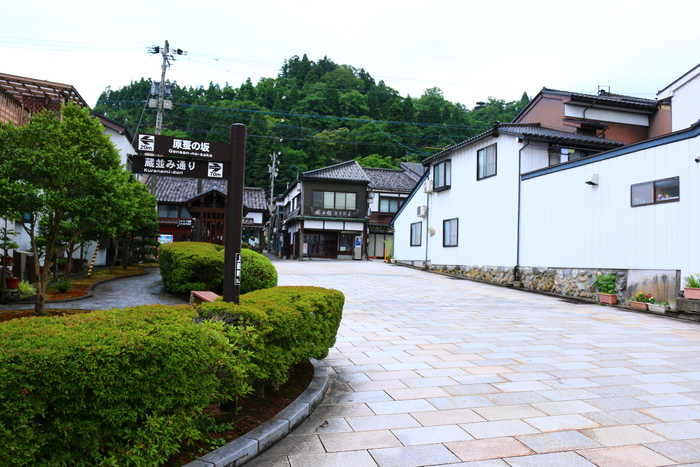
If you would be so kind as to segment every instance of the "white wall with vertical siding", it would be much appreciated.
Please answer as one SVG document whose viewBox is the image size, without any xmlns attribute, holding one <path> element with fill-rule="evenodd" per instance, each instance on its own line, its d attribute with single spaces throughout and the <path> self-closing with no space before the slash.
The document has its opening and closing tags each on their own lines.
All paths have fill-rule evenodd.
<svg viewBox="0 0 700 467">
<path fill-rule="evenodd" d="M 608 159 L 543 175 L 522 182 L 521 265 L 575 268 L 666 269 L 680 269 L 683 275 L 700 272 L 700 164 L 693 159 L 700 155 L 700 136 L 691 138 L 664 144 L 659 144 Z M 631 185 L 668 178 L 679 176 L 680 201 L 631 208 Z M 592 186 L 585 183 L 586 176 L 593 173 L 599 174 L 599 186 Z"/>
</svg>

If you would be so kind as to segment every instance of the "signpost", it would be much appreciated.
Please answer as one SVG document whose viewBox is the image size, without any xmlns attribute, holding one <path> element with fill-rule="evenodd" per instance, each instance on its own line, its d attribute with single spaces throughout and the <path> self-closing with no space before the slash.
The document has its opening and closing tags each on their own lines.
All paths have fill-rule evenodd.
<svg viewBox="0 0 700 467">
<path fill-rule="evenodd" d="M 239 304 L 241 273 L 241 250 L 245 164 L 246 126 L 242 124 L 233 124 L 230 128 L 230 144 L 186 139 L 159 135 L 139 134 L 137 140 L 137 150 L 140 154 L 132 156 L 133 172 L 191 178 L 228 179 L 226 207 L 223 301 Z"/>
</svg>

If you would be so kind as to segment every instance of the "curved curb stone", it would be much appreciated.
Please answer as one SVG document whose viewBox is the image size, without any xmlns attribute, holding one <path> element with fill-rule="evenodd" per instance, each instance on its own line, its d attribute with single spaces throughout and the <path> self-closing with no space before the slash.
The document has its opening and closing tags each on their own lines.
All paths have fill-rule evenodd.
<svg viewBox="0 0 700 467">
<path fill-rule="evenodd" d="M 188 463 L 183 467 L 236 467 L 244 464 L 282 439 L 307 418 L 321 402 L 329 386 L 327 368 L 323 362 L 311 359 L 314 369 L 314 377 L 305 391 L 295 400 L 273 418 L 241 437 L 221 447 L 192 462 Z"/>
</svg>

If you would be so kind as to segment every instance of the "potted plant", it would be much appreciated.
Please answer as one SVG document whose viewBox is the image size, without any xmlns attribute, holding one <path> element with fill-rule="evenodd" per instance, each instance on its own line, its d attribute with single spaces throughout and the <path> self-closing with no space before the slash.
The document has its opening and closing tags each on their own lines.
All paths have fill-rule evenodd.
<svg viewBox="0 0 700 467">
<path fill-rule="evenodd" d="M 630 301 L 630 306 L 635 309 L 642 310 L 648 310 L 648 304 L 654 297 L 650 294 L 645 294 L 642 292 L 635 294 Z"/>
<path fill-rule="evenodd" d="M 677 300 L 675 299 L 671 299 L 669 303 L 669 306 L 670 310 L 675 311 L 677 310 Z"/>
<path fill-rule="evenodd" d="M 13 290 L 17 289 L 20 281 L 20 278 L 12 276 L 10 276 L 5 278 L 6 284 L 8 289 Z"/>
<path fill-rule="evenodd" d="M 2 250 L 2 266 L 6 266 L 13 263 L 14 258 L 8 255 L 8 250 L 20 248 L 16 242 L 12 241 L 17 234 L 15 230 L 4 228 L 0 228 L 0 250 Z"/>
<path fill-rule="evenodd" d="M 691 274 L 691 275 L 684 277 L 684 295 L 686 299 L 700 299 L 700 274 Z"/>
<path fill-rule="evenodd" d="M 599 302 L 613 305 L 617 303 L 617 295 L 615 292 L 617 275 L 608 275 L 598 274 L 598 275 L 593 285 L 595 286 L 598 291 L 598 298 Z"/>
<path fill-rule="evenodd" d="M 652 298 L 650 302 L 646 305 L 648 305 L 648 310 L 654 312 L 660 313 L 664 313 L 666 311 L 666 307 L 667 303 L 665 302 L 658 302 L 654 299 Z"/>
</svg>

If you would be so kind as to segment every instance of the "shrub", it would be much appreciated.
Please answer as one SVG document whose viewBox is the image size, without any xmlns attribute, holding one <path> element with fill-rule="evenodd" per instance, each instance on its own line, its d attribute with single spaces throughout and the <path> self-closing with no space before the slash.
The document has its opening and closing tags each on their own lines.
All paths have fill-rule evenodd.
<svg viewBox="0 0 700 467">
<path fill-rule="evenodd" d="M 71 288 L 71 281 L 64 278 L 62 278 L 55 282 L 54 286 L 56 290 L 62 293 L 68 292 Z"/>
<path fill-rule="evenodd" d="M 26 298 L 32 296 L 36 294 L 36 290 L 35 286 L 26 280 L 21 280 L 18 285 L 18 291 L 20 298 Z"/>
<path fill-rule="evenodd" d="M 181 293 L 188 294 L 194 290 L 208 290 L 221 293 L 224 274 L 224 251 L 221 246 L 202 242 L 173 242 L 162 246 L 160 252 L 160 269 L 165 289 L 173 293 Z M 276 270 L 272 262 L 262 255 L 250 249 L 241 249 L 241 280 L 240 293 L 244 294 L 252 291 L 276 286 L 278 278 Z"/>
<path fill-rule="evenodd" d="M 263 255 L 256 252 L 250 249 L 242 249 L 241 254 L 242 265 L 241 266 L 241 280 L 240 293 L 245 294 L 257 290 L 265 289 L 277 286 L 278 280 L 277 272 L 272 262 Z"/>
<path fill-rule="evenodd" d="M 256 340 L 249 342 L 249 347 L 252 352 L 252 361 L 257 367 L 251 370 L 251 375 L 258 380 L 268 380 L 281 385 L 287 381 L 289 371 L 292 366 L 308 358 L 323 359 L 328 355 L 328 351 L 334 344 L 341 318 L 345 295 L 336 290 L 313 287 L 276 287 L 271 289 L 260 290 L 241 296 L 239 305 L 218 300 L 210 303 L 201 304 L 200 313 L 203 317 L 225 320 L 232 327 L 249 326 L 257 330 Z"/>
<path fill-rule="evenodd" d="M 212 243 L 196 242 L 173 242 L 161 246 L 159 256 L 160 271 L 165 289 L 173 293 L 189 294 L 191 290 L 214 290 L 222 284 L 224 272 L 224 260 L 222 250 Z"/>
<path fill-rule="evenodd" d="M 234 361 L 231 344 L 214 322 L 196 326 L 192 320 L 197 312 L 188 306 L 171 307 L 152 305 L 119 310 L 102 311 L 56 318 L 28 318 L 0 323 L 0 424 L 0 464 L 17 466 L 30 465 L 104 465 L 134 466 L 159 465 L 170 455 L 177 452 L 182 439 L 196 435 L 193 418 L 211 402 L 236 396 L 246 378 L 245 361 L 240 365 Z"/>
</svg>

